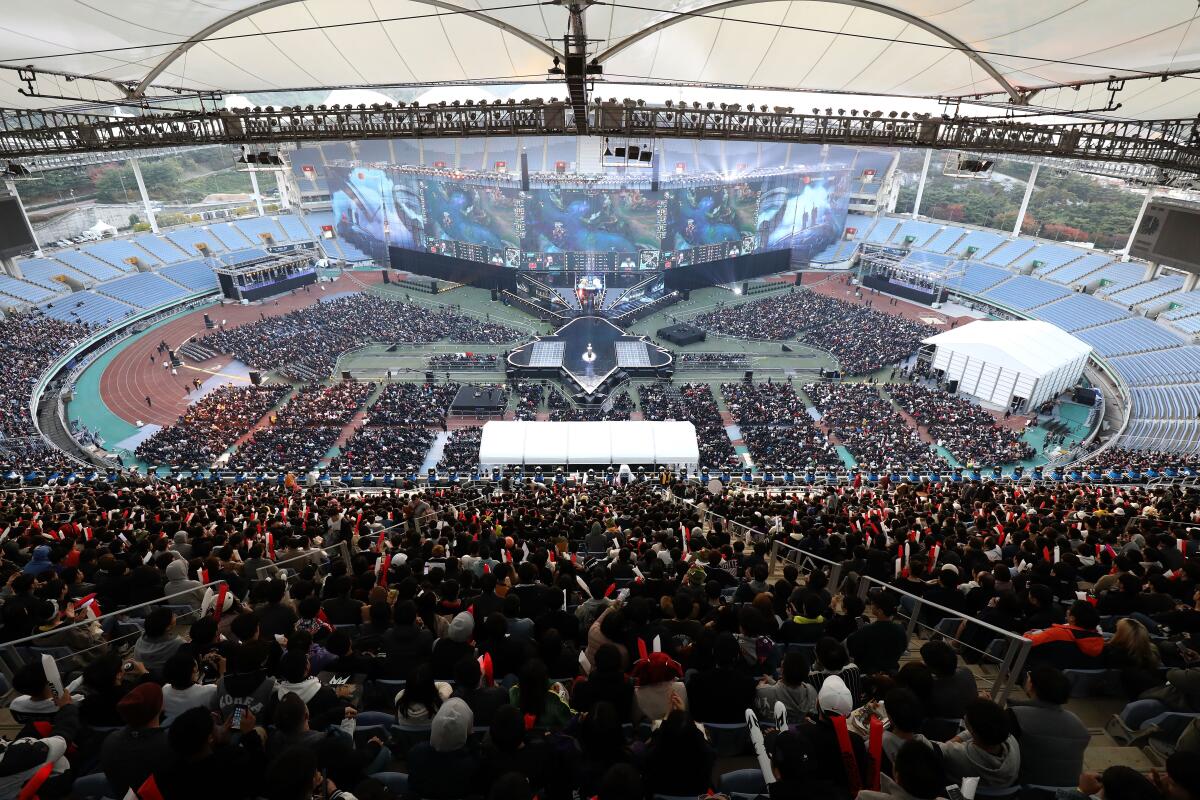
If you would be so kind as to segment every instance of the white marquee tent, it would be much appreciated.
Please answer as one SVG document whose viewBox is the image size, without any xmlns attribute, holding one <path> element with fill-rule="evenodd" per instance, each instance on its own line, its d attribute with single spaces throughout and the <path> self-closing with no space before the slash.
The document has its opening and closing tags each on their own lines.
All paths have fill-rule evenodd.
<svg viewBox="0 0 1200 800">
<path fill-rule="evenodd" d="M 1027 400 L 1024 409 L 1033 408 L 1075 385 L 1081 376 L 1092 349 L 1090 345 L 1044 321 L 1020 320 L 1016 321 L 978 321 L 926 338 L 922 343 L 934 347 L 932 367 L 945 371 L 946 380 L 958 381 L 958 392 L 1007 409 L 1015 396 Z"/>
<path fill-rule="evenodd" d="M 480 449 L 480 461 L 484 468 L 523 465 L 551 465 L 592 466 L 654 464 L 675 467 L 696 467 L 700 458 L 695 427 L 691 422 L 653 421 L 554 422 L 542 421 L 492 421 L 484 424 Z"/>
</svg>

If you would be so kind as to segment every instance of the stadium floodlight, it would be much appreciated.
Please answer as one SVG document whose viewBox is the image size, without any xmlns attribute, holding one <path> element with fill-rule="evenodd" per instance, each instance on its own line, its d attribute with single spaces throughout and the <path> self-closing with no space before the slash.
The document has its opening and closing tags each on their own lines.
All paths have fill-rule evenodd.
<svg viewBox="0 0 1200 800">
<path fill-rule="evenodd" d="M 564 75 L 564 71 L 561 65 L 560 59 L 558 56 L 554 56 L 552 66 L 546 71 L 550 75 Z"/>
</svg>

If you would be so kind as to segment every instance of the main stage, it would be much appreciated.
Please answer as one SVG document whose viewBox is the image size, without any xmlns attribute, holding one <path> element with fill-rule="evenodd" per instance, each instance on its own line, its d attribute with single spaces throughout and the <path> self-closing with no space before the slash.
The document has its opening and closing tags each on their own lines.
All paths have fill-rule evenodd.
<svg viewBox="0 0 1200 800">
<path fill-rule="evenodd" d="M 634 375 L 654 376 L 671 367 L 673 360 L 672 354 L 650 342 L 646 337 L 628 335 L 607 319 L 593 316 L 575 318 L 555 331 L 553 335 L 538 338 L 512 351 L 507 358 L 511 370 L 519 375 L 542 377 L 564 374 L 578 386 L 585 395 L 596 395 L 605 383 L 619 372 Z"/>
</svg>

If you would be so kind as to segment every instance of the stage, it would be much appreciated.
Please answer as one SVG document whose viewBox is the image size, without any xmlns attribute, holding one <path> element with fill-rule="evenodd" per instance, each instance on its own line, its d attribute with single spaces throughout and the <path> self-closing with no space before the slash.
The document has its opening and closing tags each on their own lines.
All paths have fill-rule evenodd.
<svg viewBox="0 0 1200 800">
<path fill-rule="evenodd" d="M 679 346 L 684 346 L 705 341 L 706 333 L 701 329 L 685 323 L 680 323 L 657 330 L 656 334 L 659 338 Z"/>
<path fill-rule="evenodd" d="M 670 353 L 654 345 L 642 336 L 631 336 L 606 319 L 594 315 L 573 319 L 557 330 L 552 336 L 540 337 L 514 350 L 508 357 L 509 365 L 521 374 L 545 377 L 547 373 L 564 373 L 587 395 L 595 394 L 609 378 L 620 370 L 633 374 L 654 374 L 671 366 L 673 358 Z"/>
<path fill-rule="evenodd" d="M 501 388 L 464 385 L 458 391 L 450 406 L 450 414 L 473 416 L 494 416 L 499 417 L 503 415 L 507 402 L 506 392 Z"/>
</svg>

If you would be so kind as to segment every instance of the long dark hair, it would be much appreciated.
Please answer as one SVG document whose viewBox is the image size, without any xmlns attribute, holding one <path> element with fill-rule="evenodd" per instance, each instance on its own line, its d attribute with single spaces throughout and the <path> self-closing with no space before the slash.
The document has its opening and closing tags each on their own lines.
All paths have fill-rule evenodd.
<svg viewBox="0 0 1200 800">
<path fill-rule="evenodd" d="M 536 658 L 528 660 L 520 672 L 518 685 L 519 691 L 519 708 L 523 714 L 532 715 L 536 718 L 540 718 L 546 708 L 549 685 L 548 671 L 544 662 Z"/>
<path fill-rule="evenodd" d="M 423 705 L 428 711 L 431 718 L 441 706 L 442 701 L 434 680 L 432 668 L 427 662 L 415 667 L 407 680 L 404 691 L 397 708 L 398 711 L 405 711 Z"/>
</svg>

